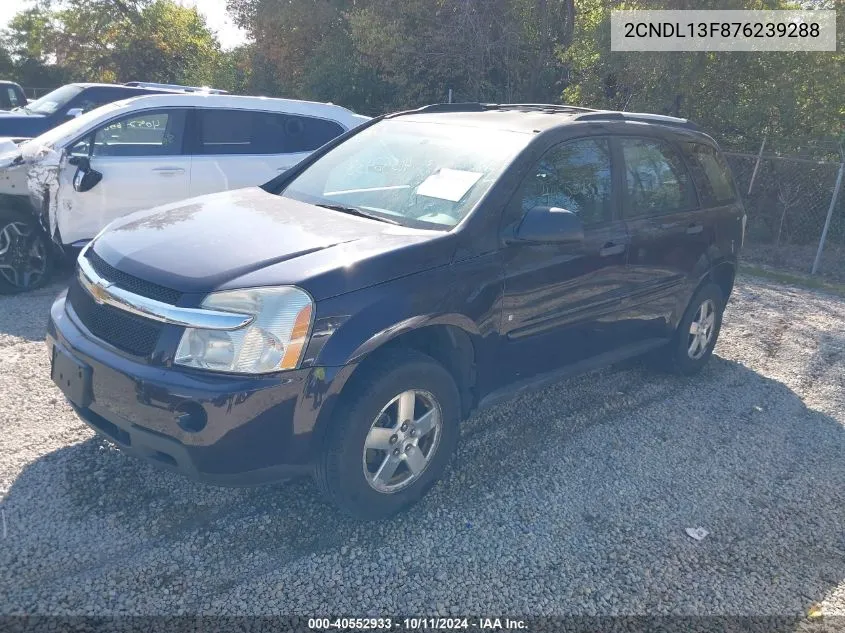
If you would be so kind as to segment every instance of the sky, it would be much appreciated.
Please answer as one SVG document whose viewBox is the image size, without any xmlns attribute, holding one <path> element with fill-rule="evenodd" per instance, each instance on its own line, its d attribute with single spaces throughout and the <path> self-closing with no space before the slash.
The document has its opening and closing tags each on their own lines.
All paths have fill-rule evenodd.
<svg viewBox="0 0 845 633">
<path fill-rule="evenodd" d="M 216 33 L 224 49 L 229 49 L 245 42 L 247 38 L 245 32 L 236 27 L 226 12 L 226 0 L 177 0 L 185 6 L 196 6 L 200 13 L 204 15 L 209 26 Z M 27 0 L 0 0 L 0 29 L 5 28 L 13 16 L 18 12 L 28 7 L 31 3 Z"/>
</svg>

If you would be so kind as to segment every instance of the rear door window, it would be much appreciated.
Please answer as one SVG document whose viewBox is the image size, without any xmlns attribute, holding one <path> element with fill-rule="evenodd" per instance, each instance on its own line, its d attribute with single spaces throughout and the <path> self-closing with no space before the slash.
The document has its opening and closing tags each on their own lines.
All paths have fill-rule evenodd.
<svg viewBox="0 0 845 633">
<path fill-rule="evenodd" d="M 669 144 L 661 140 L 641 138 L 620 138 L 625 167 L 625 181 L 626 185 L 625 214 L 627 218 L 651 217 L 692 210 L 698 205 L 690 176 L 679 153 Z"/>
<path fill-rule="evenodd" d="M 730 170 L 723 156 L 713 147 L 699 143 L 685 142 L 682 146 L 682 150 L 689 164 L 702 204 L 706 206 L 715 206 L 732 202 L 736 200 L 737 196 Z"/>
<path fill-rule="evenodd" d="M 208 109 L 199 111 L 199 142 L 198 153 L 207 155 L 244 154 L 276 154 L 310 152 L 343 133 L 344 129 L 335 122 L 311 117 L 274 113 L 239 110 Z"/>
</svg>

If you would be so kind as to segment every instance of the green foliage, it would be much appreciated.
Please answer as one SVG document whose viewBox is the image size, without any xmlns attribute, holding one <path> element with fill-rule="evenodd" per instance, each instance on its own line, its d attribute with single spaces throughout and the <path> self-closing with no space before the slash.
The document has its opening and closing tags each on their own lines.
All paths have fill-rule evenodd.
<svg viewBox="0 0 845 633">
<path fill-rule="evenodd" d="M 566 47 L 572 32 L 573 0 L 403 0 L 299 0 L 290 3 L 271 0 L 229 0 L 228 6 L 238 24 L 250 32 L 263 68 L 273 68 L 278 94 L 336 101 L 364 112 L 377 112 L 445 100 L 451 88 L 456 99 L 502 101 L 517 99 L 539 101 L 557 99 L 567 71 L 554 53 L 557 47 Z"/>
<path fill-rule="evenodd" d="M 62 3 L 44 2 L 15 16 L 10 24 L 5 37 L 5 47 L 16 62 L 16 73 L 25 84 L 42 88 L 69 80 L 116 82 L 139 80 L 173 83 L 207 84 L 215 78 L 219 67 L 221 54 L 218 42 L 195 9 L 182 6 L 172 0 L 68 0 Z"/>
<path fill-rule="evenodd" d="M 446 100 L 451 88 L 455 101 L 565 102 L 596 107 L 665 113 L 693 118 L 733 147 L 757 148 L 764 134 L 785 144 L 789 151 L 810 151 L 806 140 L 845 139 L 845 2 L 818 0 L 577 0 L 460 0 L 227 0 L 235 22 L 249 33 L 252 43 L 224 52 L 195 9 L 182 6 L 177 0 L 42 0 L 13 18 L 0 49 L 0 72 L 32 87 L 49 88 L 69 80 L 108 81 L 141 80 L 212 85 L 236 92 L 330 101 L 370 114 Z M 834 53 L 611 53 L 609 11 L 617 8 L 728 9 L 772 9 L 799 6 L 837 8 L 840 50 Z"/>
<path fill-rule="evenodd" d="M 832 53 L 714 53 L 710 52 L 644 53 L 611 52 L 609 16 L 612 8 L 665 8 L 666 3 L 629 0 L 621 4 L 599 0 L 580 1 L 573 43 L 559 58 L 572 69 L 571 83 L 562 93 L 563 102 L 593 107 L 664 113 L 693 119 L 734 147 L 755 150 L 766 133 L 788 151 L 805 151 L 807 139 L 824 139 L 841 135 L 843 129 L 842 118 L 845 113 L 845 78 L 841 72 L 845 58 L 843 51 L 845 7 L 838 6 L 839 51 Z M 710 9 L 714 8 L 761 9 L 795 8 L 795 4 L 781 0 L 697 0 L 693 2 L 679 2 L 678 8 Z"/>
</svg>

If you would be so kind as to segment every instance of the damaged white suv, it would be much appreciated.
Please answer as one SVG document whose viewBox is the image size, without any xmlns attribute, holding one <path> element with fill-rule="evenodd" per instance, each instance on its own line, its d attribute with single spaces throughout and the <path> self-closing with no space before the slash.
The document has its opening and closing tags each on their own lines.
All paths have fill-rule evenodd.
<svg viewBox="0 0 845 633">
<path fill-rule="evenodd" d="M 102 106 L 32 139 L 0 139 L 0 294 L 10 294 L 39 287 L 47 282 L 57 259 L 83 246 L 111 221 L 126 214 L 191 197 L 264 183 L 299 162 L 315 149 L 369 119 L 336 105 L 283 99 L 199 94 L 164 94 L 139 97 Z"/>
</svg>

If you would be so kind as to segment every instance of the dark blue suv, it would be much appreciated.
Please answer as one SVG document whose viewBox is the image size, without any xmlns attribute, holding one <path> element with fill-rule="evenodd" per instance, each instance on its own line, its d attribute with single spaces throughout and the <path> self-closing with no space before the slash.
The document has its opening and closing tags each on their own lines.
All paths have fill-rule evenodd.
<svg viewBox="0 0 845 633">
<path fill-rule="evenodd" d="M 33 138 L 83 113 L 105 104 L 134 97 L 165 92 L 173 92 L 173 90 L 123 85 L 84 83 L 75 83 L 62 86 L 38 99 L 14 108 L 7 112 L 0 112 L 0 137 Z"/>
<path fill-rule="evenodd" d="M 208 482 L 243 484 L 270 481 L 303 472 L 313 473 L 328 497 L 346 512 L 363 517 L 383 517 L 414 503 L 443 473 L 459 439 L 459 422 L 476 410 L 527 388 L 645 353 L 662 366 L 686 375 L 699 371 L 711 356 L 732 287 L 746 219 L 732 177 L 714 140 L 683 119 L 556 106 L 461 104 L 435 106 L 381 117 L 329 143 L 296 168 L 263 186 L 196 198 L 115 221 L 82 252 L 70 289 L 53 304 L 49 326 L 52 375 L 84 421 L 128 452 Z"/>
</svg>

